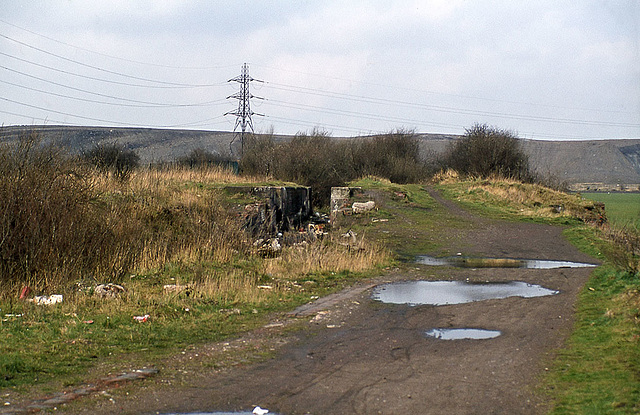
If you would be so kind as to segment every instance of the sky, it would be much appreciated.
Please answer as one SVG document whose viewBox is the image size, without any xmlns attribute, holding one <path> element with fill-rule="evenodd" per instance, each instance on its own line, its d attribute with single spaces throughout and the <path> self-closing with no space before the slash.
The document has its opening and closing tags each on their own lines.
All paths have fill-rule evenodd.
<svg viewBox="0 0 640 415">
<path fill-rule="evenodd" d="M 233 131 L 237 118 L 232 113 L 238 109 L 240 84 L 234 81 L 245 63 L 252 79 L 249 84 L 252 128 L 259 133 L 293 134 L 318 130 L 336 136 L 356 136 L 403 130 L 425 133 L 462 134 L 477 123 L 511 131 L 523 138 L 549 140 L 640 138 L 640 0 L 473 0 L 324 1 L 98 0 L 0 0 L 0 125 L 60 125 L 168 128 Z"/>
</svg>

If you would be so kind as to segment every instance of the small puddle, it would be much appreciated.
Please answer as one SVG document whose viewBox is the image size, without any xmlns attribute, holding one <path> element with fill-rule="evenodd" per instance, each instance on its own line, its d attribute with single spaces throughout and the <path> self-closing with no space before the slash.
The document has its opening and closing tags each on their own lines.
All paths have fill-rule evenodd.
<svg viewBox="0 0 640 415">
<path fill-rule="evenodd" d="M 424 333 L 428 337 L 432 337 L 436 339 L 447 340 L 454 340 L 473 339 L 478 340 L 495 338 L 501 335 L 501 331 L 466 328 L 455 328 L 451 329 L 439 328 L 435 328 Z"/>
<path fill-rule="evenodd" d="M 515 268 L 538 269 L 572 268 L 593 267 L 597 267 L 595 264 L 555 260 L 514 259 L 506 258 L 481 258 L 459 257 L 449 257 L 437 258 L 429 256 L 416 256 L 416 262 L 421 264 L 433 266 L 450 266 L 464 268 Z"/>
<path fill-rule="evenodd" d="M 472 283 L 460 281 L 410 281 L 385 284 L 375 287 L 371 298 L 389 304 L 404 304 L 412 306 L 421 305 L 446 305 L 459 304 L 494 299 L 501 299 L 515 296 L 529 298 L 559 294 L 558 291 L 548 289 L 538 285 L 515 281 L 504 283 Z"/>
</svg>

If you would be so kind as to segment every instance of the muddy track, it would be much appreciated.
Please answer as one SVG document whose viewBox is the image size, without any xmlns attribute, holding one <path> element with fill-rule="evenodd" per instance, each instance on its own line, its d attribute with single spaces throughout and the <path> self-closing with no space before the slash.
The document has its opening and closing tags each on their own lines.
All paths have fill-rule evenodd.
<svg viewBox="0 0 640 415">
<path fill-rule="evenodd" d="M 592 269 L 459 269 L 447 267 L 431 267 L 412 264 L 402 269 L 300 310 L 299 317 L 286 316 L 287 321 L 304 320 L 304 329 L 291 332 L 264 333 L 263 338 L 280 340 L 274 359 L 221 371 L 207 367 L 202 353 L 190 352 L 204 360 L 190 375 L 168 381 L 161 376 L 115 398 L 115 403 L 96 399 L 91 408 L 73 405 L 67 408 L 72 413 L 174 413 L 252 410 L 255 404 L 281 414 L 477 414 L 528 414 L 545 413 L 549 406 L 539 388 L 539 381 L 555 350 L 563 345 L 573 326 L 573 304 Z M 594 262 L 592 258 L 580 253 L 562 238 L 562 228 L 544 225 L 506 222 L 476 217 L 430 190 L 433 197 L 453 215 L 457 215 L 471 224 L 464 232 L 464 246 L 457 246 L 454 237 L 446 248 L 453 254 L 461 252 L 467 255 Z M 535 298 L 516 297 L 445 306 L 413 306 L 384 304 L 371 300 L 371 287 L 377 283 L 408 279 L 495 281 L 524 281 L 560 291 L 557 295 Z M 499 330 L 502 334 L 494 339 L 446 341 L 425 337 L 428 329 L 448 327 Z"/>
</svg>

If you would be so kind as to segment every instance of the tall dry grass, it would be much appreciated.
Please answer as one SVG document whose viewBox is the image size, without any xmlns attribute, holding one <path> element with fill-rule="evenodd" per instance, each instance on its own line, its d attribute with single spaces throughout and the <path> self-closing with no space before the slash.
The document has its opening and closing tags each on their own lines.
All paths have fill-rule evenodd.
<svg viewBox="0 0 640 415">
<path fill-rule="evenodd" d="M 320 272 L 333 272 L 337 273 L 345 271 L 360 272 L 372 269 L 389 261 L 391 257 L 390 251 L 361 237 L 355 246 L 346 246 L 335 240 L 324 243 L 318 243 L 294 246 L 286 248 L 280 256 L 267 261 L 264 267 L 265 273 L 292 279 L 296 279 L 309 274 Z"/>
</svg>

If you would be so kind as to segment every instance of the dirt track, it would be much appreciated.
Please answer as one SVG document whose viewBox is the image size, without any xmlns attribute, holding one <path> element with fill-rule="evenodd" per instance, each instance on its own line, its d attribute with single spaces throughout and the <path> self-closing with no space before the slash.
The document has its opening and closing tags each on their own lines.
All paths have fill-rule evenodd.
<svg viewBox="0 0 640 415">
<path fill-rule="evenodd" d="M 169 381 L 160 374 L 158 378 L 130 388 L 129 395 L 119 394 L 114 401 L 94 400 L 90 409 L 74 403 L 68 407 L 69 412 L 148 414 L 252 410 L 255 404 L 281 414 L 465 414 L 470 413 L 521 414 L 544 413 L 549 407 L 537 387 L 554 350 L 561 346 L 570 332 L 573 322 L 573 304 L 592 269 L 529 270 L 525 269 L 459 269 L 416 265 L 395 271 L 305 311 L 307 315 L 316 315 L 302 330 L 284 331 L 279 324 L 249 336 L 245 342 L 266 341 L 276 350 L 276 358 L 219 372 L 202 364 L 210 353 L 204 348 L 189 352 L 189 372 Z M 505 222 L 477 218 L 433 194 L 453 214 L 468 220 L 470 225 L 461 238 L 451 238 L 449 252 L 496 257 L 551 259 L 593 262 L 592 258 L 580 253 L 562 238 L 561 228 L 543 225 Z M 527 299 L 518 297 L 447 306 L 420 306 L 388 305 L 370 300 L 371 284 L 404 279 L 461 280 L 468 279 L 472 281 L 524 281 L 560 291 L 558 295 Z M 500 330 L 503 334 L 495 339 L 446 341 L 424 337 L 424 331 L 435 327 L 468 327 Z M 465 240 L 464 246 L 457 246 L 459 240 Z"/>
</svg>

